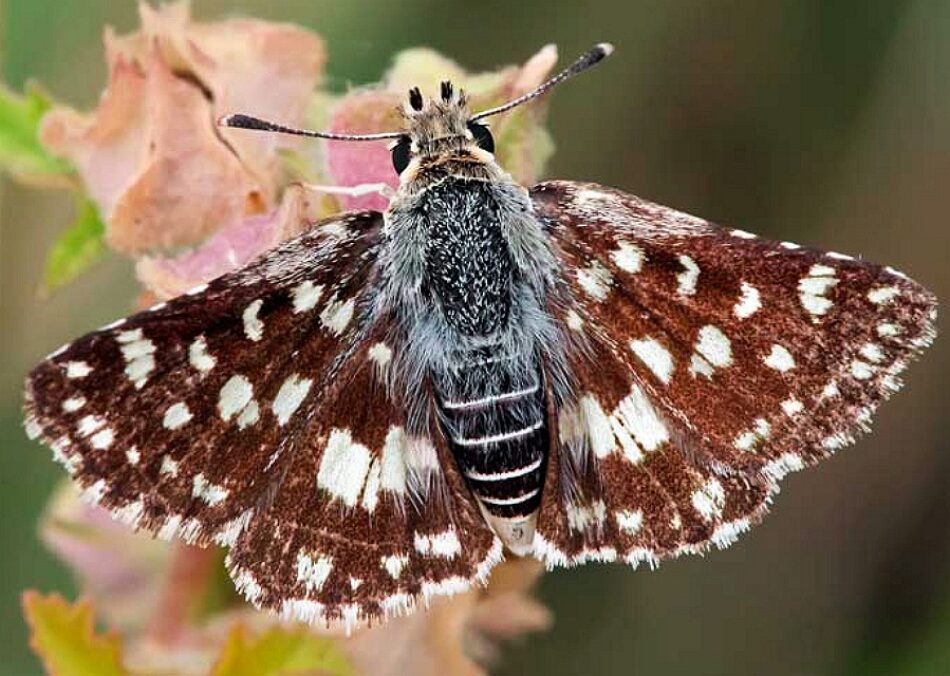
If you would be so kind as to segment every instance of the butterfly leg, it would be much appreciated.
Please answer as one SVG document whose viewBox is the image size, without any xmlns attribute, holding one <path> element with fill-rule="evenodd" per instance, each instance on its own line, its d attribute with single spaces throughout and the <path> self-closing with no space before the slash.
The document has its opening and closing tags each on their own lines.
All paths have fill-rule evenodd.
<svg viewBox="0 0 950 676">
<path fill-rule="evenodd" d="M 374 194 L 379 194 L 388 199 L 392 198 L 394 194 L 393 190 L 387 183 L 373 183 L 361 184 L 354 186 L 334 186 L 303 183 L 304 187 L 315 192 L 319 192 L 330 194 L 342 195 L 352 197 L 357 197 Z"/>
</svg>

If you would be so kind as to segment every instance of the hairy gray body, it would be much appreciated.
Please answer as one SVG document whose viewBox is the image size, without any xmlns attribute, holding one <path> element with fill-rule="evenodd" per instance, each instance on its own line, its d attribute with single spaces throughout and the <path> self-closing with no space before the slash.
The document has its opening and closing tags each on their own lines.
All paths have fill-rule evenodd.
<svg viewBox="0 0 950 676">
<path fill-rule="evenodd" d="M 557 266 L 549 241 L 524 189 L 505 176 L 474 176 L 460 165 L 447 168 L 442 164 L 427 183 L 416 178 L 413 191 L 396 197 L 386 215 L 386 239 L 380 262 L 384 280 L 375 311 L 393 316 L 399 346 L 392 364 L 390 386 L 406 407 L 408 432 L 423 437 L 445 436 L 461 470 L 491 525 L 515 552 L 529 547 L 543 485 L 548 452 L 547 391 L 562 399 L 569 383 L 563 352 L 564 339 L 546 307 L 557 280 Z M 432 477 L 417 474 L 418 492 L 427 493 Z M 409 466 L 426 466 L 409 458 Z"/>
</svg>

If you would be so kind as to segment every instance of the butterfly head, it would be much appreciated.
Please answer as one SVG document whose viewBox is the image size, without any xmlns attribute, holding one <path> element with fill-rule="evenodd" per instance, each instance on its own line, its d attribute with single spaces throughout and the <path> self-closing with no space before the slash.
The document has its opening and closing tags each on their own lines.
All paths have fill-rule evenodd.
<svg viewBox="0 0 950 676">
<path fill-rule="evenodd" d="M 441 82 L 439 96 L 426 99 L 417 87 L 410 89 L 402 110 L 405 121 L 405 131 L 390 145 L 394 169 L 405 180 L 410 179 L 426 168 L 433 168 L 447 162 L 475 164 L 487 164 L 494 161 L 494 140 L 487 124 L 473 120 L 464 91 L 455 87 L 450 81 Z"/>
</svg>

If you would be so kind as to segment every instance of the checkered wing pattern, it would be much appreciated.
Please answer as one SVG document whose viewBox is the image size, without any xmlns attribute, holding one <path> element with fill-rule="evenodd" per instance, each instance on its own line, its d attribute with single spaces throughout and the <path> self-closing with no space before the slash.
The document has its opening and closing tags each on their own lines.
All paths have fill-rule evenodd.
<svg viewBox="0 0 950 676">
<path fill-rule="evenodd" d="M 572 341 L 579 399 L 556 415 L 558 456 L 548 478 L 562 487 L 546 493 L 539 521 L 538 554 L 553 566 L 619 558 L 635 564 L 729 544 L 763 514 L 783 475 L 815 463 L 850 443 L 867 428 L 877 406 L 900 387 L 899 373 L 934 337 L 936 298 L 901 272 L 844 255 L 761 239 L 747 232 L 730 229 L 594 184 L 550 181 L 532 190 L 533 201 L 560 253 L 568 291 L 556 308 Z M 568 473 L 557 469 L 566 464 L 595 468 L 583 491 L 563 485 Z"/>
<path fill-rule="evenodd" d="M 87 496 L 124 521 L 162 536 L 202 544 L 213 542 L 230 547 L 229 566 L 238 588 L 255 604 L 310 621 L 363 622 L 408 610 L 419 596 L 455 593 L 484 576 L 500 555 L 500 546 L 468 502 L 459 502 L 461 486 L 451 467 L 439 469 L 445 441 L 411 439 L 403 432 L 401 408 L 387 396 L 386 373 L 398 345 L 388 342 L 386 320 L 370 319 L 382 222 L 379 212 L 348 214 L 318 225 L 245 268 L 212 281 L 207 286 L 95 331 L 55 352 L 34 369 L 27 380 L 27 432 L 47 443 Z M 440 486 L 430 500 L 412 500 L 412 481 Z"/>
</svg>

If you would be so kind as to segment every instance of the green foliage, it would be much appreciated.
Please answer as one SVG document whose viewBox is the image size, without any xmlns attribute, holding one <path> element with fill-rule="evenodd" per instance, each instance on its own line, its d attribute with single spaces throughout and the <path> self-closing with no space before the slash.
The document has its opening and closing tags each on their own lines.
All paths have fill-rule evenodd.
<svg viewBox="0 0 950 676">
<path fill-rule="evenodd" d="M 304 629 L 275 627 L 256 637 L 250 637 L 242 626 L 234 626 L 212 671 L 211 676 L 290 676 L 294 674 L 313 673 L 329 676 L 349 676 L 355 672 L 346 657 L 339 649 L 334 639 L 315 635 Z"/>
<path fill-rule="evenodd" d="M 57 594 L 43 595 L 33 590 L 23 593 L 22 602 L 25 616 L 31 630 L 31 646 L 43 662 L 47 672 L 56 676 L 122 676 L 126 673 L 121 664 L 121 642 L 117 635 L 95 633 L 92 604 L 86 600 L 71 604 Z"/>
<path fill-rule="evenodd" d="M 47 182 L 52 178 L 61 178 L 70 173 L 72 169 L 68 163 L 52 156 L 42 146 L 38 137 L 39 124 L 43 115 L 52 105 L 50 98 L 38 87 L 34 85 L 28 86 L 25 94 L 19 95 L 0 84 L 0 168 L 18 178 L 27 181 Z"/>
<path fill-rule="evenodd" d="M 102 257 L 106 250 L 104 240 L 105 226 L 94 203 L 86 197 L 79 197 L 77 201 L 77 214 L 73 223 L 61 233 L 47 255 L 41 292 L 47 293 L 68 283 L 84 272 Z"/>
</svg>

